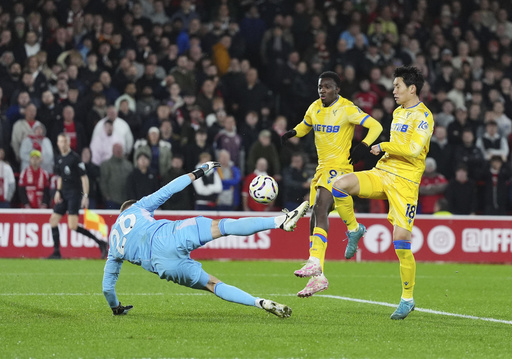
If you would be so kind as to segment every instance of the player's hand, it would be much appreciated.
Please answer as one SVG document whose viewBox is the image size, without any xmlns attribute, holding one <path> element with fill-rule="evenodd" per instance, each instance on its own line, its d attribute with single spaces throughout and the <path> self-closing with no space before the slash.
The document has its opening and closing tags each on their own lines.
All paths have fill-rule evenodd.
<svg viewBox="0 0 512 359">
<path fill-rule="evenodd" d="M 84 196 L 83 198 L 82 196 L 81 207 L 84 208 L 88 208 L 89 202 L 89 198 Z"/>
<path fill-rule="evenodd" d="M 205 175 L 207 175 L 215 168 L 221 167 L 221 166 L 219 162 L 212 161 L 208 161 L 200 166 L 199 168 L 203 169 Z"/>
<path fill-rule="evenodd" d="M 380 145 L 378 143 L 377 145 L 373 145 L 370 152 L 374 155 L 378 155 L 382 152 L 381 149 Z"/>
<path fill-rule="evenodd" d="M 281 137 L 281 143 L 283 144 L 290 138 L 296 136 L 297 132 L 296 130 L 292 130 L 285 132 Z"/>
<path fill-rule="evenodd" d="M 361 142 L 352 149 L 350 154 L 348 158 L 350 164 L 354 164 L 358 162 L 362 159 L 363 159 L 365 155 L 369 152 L 369 147 L 363 142 Z"/>
<path fill-rule="evenodd" d="M 63 200 L 62 199 L 60 191 L 56 191 L 54 197 L 54 201 L 55 203 L 59 203 Z"/>
<path fill-rule="evenodd" d="M 126 315 L 133 307 L 132 305 L 122 306 L 120 301 L 119 304 L 117 307 L 111 308 L 113 313 L 113 315 Z"/>
</svg>

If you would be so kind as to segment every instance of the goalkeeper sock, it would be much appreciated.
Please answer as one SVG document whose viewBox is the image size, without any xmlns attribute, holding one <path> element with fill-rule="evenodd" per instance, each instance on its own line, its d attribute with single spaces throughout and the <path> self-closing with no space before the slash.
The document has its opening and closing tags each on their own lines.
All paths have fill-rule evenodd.
<svg viewBox="0 0 512 359">
<path fill-rule="evenodd" d="M 415 279 L 416 265 L 414 257 L 411 250 L 411 241 L 400 240 L 398 241 L 394 241 L 395 251 L 400 261 L 400 274 L 402 286 L 402 298 L 406 300 L 413 298 L 413 291 L 415 283 Z"/>
<path fill-rule="evenodd" d="M 257 217 L 234 219 L 224 219 L 220 220 L 219 225 L 219 230 L 223 236 L 228 235 L 249 235 L 265 230 L 278 228 L 279 227 L 276 222 L 278 218 L 283 217 L 287 218 L 285 214 L 284 216 L 272 217 Z"/>
<path fill-rule="evenodd" d="M 54 241 L 54 253 L 60 253 L 60 235 L 58 225 L 57 227 L 53 227 L 51 228 L 53 241 Z"/>
<path fill-rule="evenodd" d="M 322 272 L 324 271 L 324 262 L 327 245 L 327 232 L 323 229 L 319 227 L 315 227 L 313 231 L 313 235 L 311 236 L 312 240 L 310 242 L 310 257 L 318 258 L 320 261 Z"/>
<path fill-rule="evenodd" d="M 90 238 L 98 244 L 100 244 L 100 242 L 97 237 L 93 235 L 90 231 L 81 226 L 77 226 L 76 232 L 77 232 Z"/>
<path fill-rule="evenodd" d="M 340 217 L 346 225 L 349 231 L 354 231 L 358 229 L 358 223 L 355 216 L 354 209 L 353 198 L 345 192 L 334 188 L 333 186 L 333 192 L 335 204 L 335 208 L 338 213 Z M 338 195 L 334 194 L 337 193 Z"/>
<path fill-rule="evenodd" d="M 220 282 L 215 285 L 214 291 L 217 296 L 224 300 L 244 305 L 251 306 L 257 306 L 256 302 L 256 298 L 242 290 L 236 287 L 228 285 L 222 282 Z"/>
</svg>

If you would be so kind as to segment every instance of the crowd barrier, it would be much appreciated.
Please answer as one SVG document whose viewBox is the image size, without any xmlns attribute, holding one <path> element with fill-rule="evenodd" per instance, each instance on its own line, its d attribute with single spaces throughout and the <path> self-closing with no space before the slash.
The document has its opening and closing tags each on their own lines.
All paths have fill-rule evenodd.
<svg viewBox="0 0 512 359">
<path fill-rule="evenodd" d="M 412 247 L 416 260 L 433 262 L 437 261 L 483 263 L 512 263 L 512 217 L 468 216 L 441 217 L 418 214 L 412 234 Z M 303 260 L 308 257 L 309 239 L 309 217 L 301 218 L 295 232 L 285 232 L 281 230 L 264 231 L 251 236 L 231 236 L 220 238 L 193 252 L 192 257 L 196 259 L 272 259 Z M 43 258 L 52 254 L 53 244 L 50 226 L 48 222 L 52 210 L 34 210 L 13 209 L 0 211 L 0 258 Z M 367 232 L 359 247 L 355 260 L 374 261 L 383 261 L 396 260 L 392 239 L 392 228 L 384 215 L 358 214 L 358 220 L 367 227 Z M 92 240 L 74 231 L 69 231 L 65 217 L 60 225 L 61 251 L 63 258 L 100 258 L 100 251 Z M 345 226 L 338 216 L 330 216 L 329 245 L 326 258 L 330 260 L 343 260 L 346 243 Z M 157 211 L 154 218 L 176 220 L 202 215 L 215 219 L 262 215 L 263 216 L 276 215 L 277 213 L 215 212 L 179 212 Z M 103 216 L 109 229 L 119 215 L 117 211 L 97 210 Z M 79 222 L 83 223 L 82 213 Z M 94 232 L 98 236 L 102 235 L 98 232 Z"/>
</svg>

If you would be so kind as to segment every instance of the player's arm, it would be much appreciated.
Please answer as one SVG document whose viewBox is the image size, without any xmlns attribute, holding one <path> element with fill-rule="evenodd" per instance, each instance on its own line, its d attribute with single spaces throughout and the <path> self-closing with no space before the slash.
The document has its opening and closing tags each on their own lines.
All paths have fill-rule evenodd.
<svg viewBox="0 0 512 359">
<path fill-rule="evenodd" d="M 432 133 L 427 129 L 415 128 L 414 132 L 409 143 L 403 145 L 391 142 L 383 142 L 374 146 L 377 146 L 380 151 L 384 151 L 391 155 L 395 155 L 411 157 L 415 158 L 419 156 L 427 143 L 430 139 Z M 372 151 L 373 153 L 373 146 Z"/>
<path fill-rule="evenodd" d="M 370 150 L 369 146 L 376 140 L 382 131 L 382 127 L 380 123 L 372 117 L 364 112 L 358 107 L 352 104 L 344 107 L 345 114 L 348 118 L 349 122 L 356 125 L 360 125 L 368 129 L 368 132 L 364 139 L 351 150 L 348 158 L 350 164 L 354 164 L 358 162 L 366 156 Z"/>
<path fill-rule="evenodd" d="M 61 190 L 62 192 L 62 177 L 59 176 L 57 180 L 56 191 L 54 197 L 54 202 L 56 203 L 60 203 L 62 199 Z"/>
<path fill-rule="evenodd" d="M 82 190 L 82 202 L 81 204 L 82 208 L 88 208 L 89 198 L 88 200 L 89 190 L 89 180 L 87 175 L 83 175 L 81 176 Z"/>
<path fill-rule="evenodd" d="M 102 286 L 103 286 L 103 293 L 114 315 L 123 315 L 129 313 L 127 312 L 133 308 L 132 304 L 124 307 L 118 299 L 115 290 L 115 286 L 119 276 L 120 271 L 123 261 L 116 259 L 110 254 L 109 254 L 104 270 L 104 274 Z"/>
<path fill-rule="evenodd" d="M 297 136 L 298 137 L 302 137 L 309 133 L 313 127 L 313 120 L 311 116 L 313 109 L 314 104 L 311 104 L 306 113 L 303 119 L 303 121 L 298 124 L 291 130 L 287 132 L 281 136 L 281 143 L 285 143 L 289 138 Z"/>
<path fill-rule="evenodd" d="M 362 141 L 367 147 L 377 140 L 383 129 L 382 125 L 376 120 L 372 117 L 368 115 L 368 118 L 362 123 L 361 124 L 362 126 L 368 129 L 368 133 Z"/>
<path fill-rule="evenodd" d="M 220 167 L 220 163 L 211 161 L 205 163 L 192 172 L 179 177 L 170 182 L 152 194 L 144 197 L 136 203 L 150 212 L 155 210 L 168 200 L 172 195 L 181 191 L 195 180 L 205 175 L 215 168 Z"/>
</svg>

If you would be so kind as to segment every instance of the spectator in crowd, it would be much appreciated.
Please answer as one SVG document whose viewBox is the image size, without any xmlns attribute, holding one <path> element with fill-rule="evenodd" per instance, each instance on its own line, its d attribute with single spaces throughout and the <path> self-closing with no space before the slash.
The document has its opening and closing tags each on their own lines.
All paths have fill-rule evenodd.
<svg viewBox="0 0 512 359">
<path fill-rule="evenodd" d="M 501 157 L 502 161 L 506 163 L 509 153 L 509 148 L 508 143 L 505 137 L 501 136 L 498 132 L 498 127 L 497 122 L 491 119 L 485 123 L 485 132 L 480 136 L 478 138 L 476 142 L 476 146 L 480 149 L 483 154 L 486 161 L 490 161 L 493 156 L 497 156 Z"/>
<path fill-rule="evenodd" d="M 419 188 L 419 200 L 418 200 L 420 209 L 417 213 L 426 214 L 430 214 L 434 213 L 434 206 L 438 199 L 443 198 L 448 182 L 444 176 L 437 172 L 437 167 L 435 159 L 431 157 L 427 157 L 425 160 L 425 171 L 423 174 Z"/>
<path fill-rule="evenodd" d="M 294 153 L 291 157 L 291 161 L 289 166 L 283 169 L 282 191 L 283 197 L 283 205 L 285 209 L 292 210 L 297 207 L 297 203 L 300 205 L 304 200 L 308 200 L 309 194 L 309 188 L 311 181 L 311 179 L 305 168 L 305 161 L 302 153 Z"/>
<path fill-rule="evenodd" d="M 274 209 L 273 202 L 266 204 L 259 203 L 255 201 L 250 197 L 249 190 L 249 186 L 253 179 L 260 175 L 268 175 L 267 171 L 268 167 L 268 160 L 262 157 L 257 159 L 255 168 L 253 172 L 244 177 L 242 192 L 241 194 L 242 198 L 243 211 L 270 211 Z"/>
<path fill-rule="evenodd" d="M 92 135 L 95 128 L 99 121 L 107 115 L 107 104 L 106 99 L 104 94 L 99 93 L 94 95 L 92 102 L 92 108 L 89 110 L 84 124 L 87 136 L 88 139 L 92 138 Z"/>
<path fill-rule="evenodd" d="M 146 149 L 138 152 L 136 155 L 135 167 L 126 179 L 126 189 L 128 198 L 137 200 L 158 190 L 159 186 L 157 175 L 150 166 L 151 156 L 150 152 Z"/>
<path fill-rule="evenodd" d="M 47 90 L 42 93 L 41 98 L 41 104 L 38 110 L 37 119 L 47 128 L 47 133 L 51 134 L 53 131 L 53 127 L 62 117 L 62 109 L 60 106 L 56 106 L 54 96 L 51 91 Z"/>
<path fill-rule="evenodd" d="M 0 148 L 0 208 L 10 208 L 11 204 L 10 203 L 14 195 L 16 188 L 16 184 L 14 175 L 13 171 L 11 167 L 5 160 L 5 150 L 2 148 Z"/>
<path fill-rule="evenodd" d="M 493 103 L 492 110 L 494 114 L 496 123 L 497 122 L 500 134 L 506 138 L 512 133 L 512 119 L 508 115 L 504 113 L 505 106 L 503 102 L 497 101 Z"/>
<path fill-rule="evenodd" d="M 93 138 L 103 131 L 104 127 L 104 123 L 108 120 L 113 121 L 113 135 L 121 139 L 123 147 L 124 153 L 127 156 L 132 152 L 134 141 L 133 135 L 128 124 L 122 119 L 117 116 L 118 114 L 116 109 L 114 105 L 110 105 L 107 109 L 106 117 L 100 120 L 95 127 L 92 136 Z"/>
<path fill-rule="evenodd" d="M 171 149 L 171 145 L 169 142 L 165 141 L 160 138 L 160 130 L 156 127 L 151 127 L 148 132 L 147 139 L 141 139 L 137 141 L 135 145 L 134 164 L 136 166 L 138 162 L 137 158 L 140 153 L 144 153 L 149 154 L 150 166 L 151 171 L 158 176 L 160 176 L 168 171 L 171 165 L 172 154 Z M 134 196 L 129 198 L 135 198 Z M 155 192 L 152 191 L 148 193 Z"/>
<path fill-rule="evenodd" d="M 17 120 L 13 127 L 12 131 L 11 140 L 11 146 L 18 162 L 20 161 L 20 150 L 22 141 L 30 134 L 32 133 L 32 129 L 36 124 L 39 126 L 43 124 L 36 120 L 37 110 L 36 106 L 33 104 L 28 104 L 25 109 L 24 118 Z"/>
<path fill-rule="evenodd" d="M 217 210 L 236 210 L 240 203 L 240 184 L 242 179 L 240 169 L 231 161 L 230 152 L 224 149 L 218 150 L 217 158 L 222 167 L 216 169 L 222 181 L 222 191 L 219 195 L 217 201 Z"/>
<path fill-rule="evenodd" d="M 247 165 L 247 170 L 249 173 L 253 172 L 256 167 L 257 158 L 258 159 L 262 157 L 267 160 L 268 168 L 268 173 L 276 179 L 276 181 L 280 181 L 280 177 L 281 167 L 277 150 L 275 146 L 271 142 L 271 134 L 269 130 L 263 130 L 259 133 L 258 140 L 251 147 L 248 154 Z"/>
<path fill-rule="evenodd" d="M 136 112 L 131 109 L 128 100 L 125 99 L 119 102 L 118 112 L 118 116 L 126 122 L 129 126 L 134 138 L 139 138 L 141 130 L 142 124 L 142 119 L 138 116 Z"/>
<path fill-rule="evenodd" d="M 268 87 L 259 80 L 258 75 L 258 70 L 254 68 L 250 68 L 246 74 L 246 84 L 235 94 L 233 94 L 236 102 L 232 105 L 237 112 L 239 117 L 242 118 L 250 111 L 257 111 L 262 116 L 269 116 L 272 107 L 271 102 L 272 94 Z"/>
<path fill-rule="evenodd" d="M 99 166 L 105 161 L 112 157 L 112 148 L 115 143 L 123 143 L 123 140 L 115 134 L 113 132 L 113 120 L 108 119 L 103 122 L 103 130 L 95 133 L 92 138 L 90 145 L 90 149 L 92 156 L 92 163 Z"/>
<path fill-rule="evenodd" d="M 436 125 L 434 129 L 433 135 L 431 139 L 429 151 L 428 156 L 433 158 L 436 161 L 438 172 L 448 179 L 451 179 L 453 172 L 452 164 L 452 160 L 454 153 L 455 146 L 450 144 L 447 137 L 447 131 L 446 127 L 440 125 Z"/>
<path fill-rule="evenodd" d="M 112 153 L 112 157 L 101 164 L 100 169 L 100 187 L 106 209 L 119 209 L 122 203 L 128 199 L 126 188 L 126 179 L 133 169 L 133 165 L 124 157 L 122 144 L 118 143 L 113 145 Z"/>
<path fill-rule="evenodd" d="M 45 136 L 46 134 L 46 130 L 43 124 L 37 121 L 32 128 L 32 132 L 21 142 L 20 151 L 21 166 L 20 169 L 22 171 L 29 166 L 32 151 L 37 149 L 42 158 L 40 166 L 43 170 L 50 174 L 53 174 L 54 160 L 53 146 L 49 138 Z"/>
<path fill-rule="evenodd" d="M 57 142 L 58 135 L 65 132 L 70 139 L 70 145 L 72 150 L 78 153 L 81 153 L 82 149 L 87 146 L 88 141 L 86 135 L 83 125 L 79 122 L 75 120 L 75 111 L 72 106 L 67 105 L 63 109 L 62 114 L 62 118 L 59 122 L 58 120 L 53 127 L 52 134 L 50 137 L 54 146 Z"/>
<path fill-rule="evenodd" d="M 455 120 L 450 123 L 447 128 L 448 136 L 448 142 L 453 145 L 460 145 L 462 142 L 462 133 L 464 129 L 469 128 L 475 135 L 476 129 L 471 127 L 469 122 L 468 124 L 468 113 L 466 107 L 460 107 L 456 109 L 455 116 Z"/>
<path fill-rule="evenodd" d="M 476 214 L 477 206 L 477 189 L 475 181 L 468 177 L 468 167 L 465 163 L 460 163 L 455 170 L 455 178 L 450 181 L 445 192 L 445 196 L 448 202 L 450 212 L 454 214 Z"/>
<path fill-rule="evenodd" d="M 236 122 L 234 116 L 228 116 L 224 120 L 223 129 L 218 133 L 214 139 L 214 148 L 218 151 L 225 150 L 229 151 L 230 159 L 237 168 L 240 164 L 240 154 L 242 147 L 242 141 L 241 137 L 237 133 Z"/>
<path fill-rule="evenodd" d="M 447 99 L 443 101 L 442 106 L 442 111 L 434 116 L 436 126 L 438 125 L 442 126 L 447 127 L 455 120 L 454 113 L 455 108 L 454 107 L 453 102 Z"/>
<path fill-rule="evenodd" d="M 186 145 L 183 152 L 185 161 L 185 172 L 187 173 L 192 171 L 195 167 L 198 162 L 203 163 L 204 162 L 199 162 L 199 155 L 204 152 L 208 152 L 211 156 L 213 152 L 211 147 L 207 143 L 207 134 L 206 130 L 201 128 L 195 132 L 195 141 Z"/>
<path fill-rule="evenodd" d="M 239 128 L 239 133 L 242 140 L 242 147 L 246 156 L 247 156 L 252 145 L 257 141 L 259 133 L 261 129 L 259 125 L 259 114 L 255 111 L 249 111 L 244 118 L 244 121 Z"/>
<path fill-rule="evenodd" d="M 484 165 L 484 160 L 483 155 L 480 149 L 476 146 L 473 132 L 470 128 L 465 128 L 462 133 L 462 144 L 456 146 L 453 159 L 454 162 L 460 164 L 462 163 L 466 165 L 466 172 L 468 172 L 471 179 L 475 180 L 479 179 L 483 169 Z"/>
<path fill-rule="evenodd" d="M 50 204 L 50 187 L 49 174 L 41 167 L 42 159 L 41 151 L 35 150 L 31 150 L 30 155 L 29 166 L 23 169 L 19 178 L 18 188 L 21 204 L 25 208 L 48 208 Z"/>
<path fill-rule="evenodd" d="M 193 186 L 195 191 L 195 210 L 215 210 L 216 208 L 218 198 L 223 189 L 221 178 L 218 172 L 215 170 L 210 173 L 193 182 Z M 212 160 L 211 154 L 207 152 L 202 152 L 199 157 L 199 162 L 196 167 L 197 168 L 203 163 L 210 161 Z"/>
<path fill-rule="evenodd" d="M 490 158 L 488 171 L 486 171 L 483 178 L 484 182 L 484 215 L 506 215 L 508 202 L 508 197 L 511 175 L 511 171 L 507 164 L 503 160 L 501 155 L 494 155 Z"/>
<path fill-rule="evenodd" d="M 97 204 L 100 199 L 99 194 L 100 167 L 91 162 L 92 156 L 91 151 L 89 147 L 83 147 L 81 154 L 81 159 L 85 166 L 89 183 L 89 208 L 93 209 L 97 208 Z"/>
<path fill-rule="evenodd" d="M 190 185 L 180 192 L 173 195 L 171 199 L 167 200 L 162 207 L 162 209 L 167 210 L 193 210 L 194 208 L 193 202 L 192 198 L 194 194 L 194 189 Z M 162 186 L 170 182 L 181 175 L 185 174 L 184 165 L 184 160 L 182 155 L 178 154 L 173 156 L 171 163 L 171 167 L 162 177 Z"/>
</svg>

